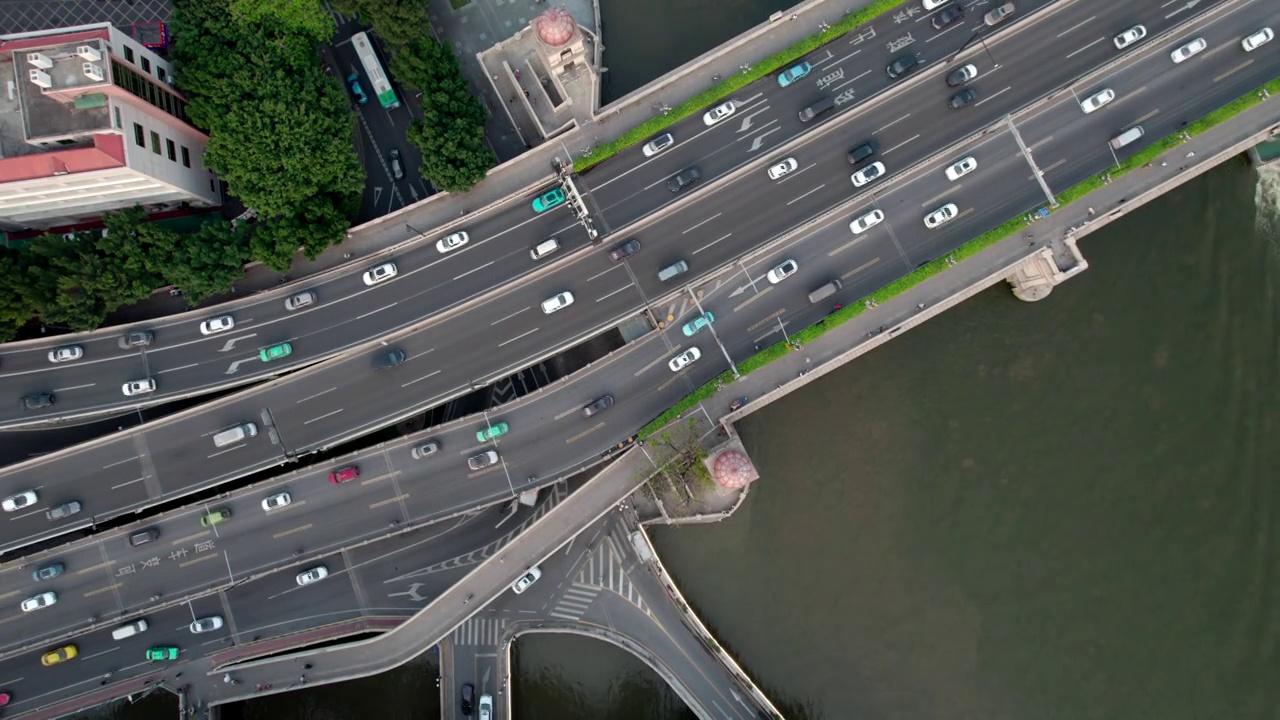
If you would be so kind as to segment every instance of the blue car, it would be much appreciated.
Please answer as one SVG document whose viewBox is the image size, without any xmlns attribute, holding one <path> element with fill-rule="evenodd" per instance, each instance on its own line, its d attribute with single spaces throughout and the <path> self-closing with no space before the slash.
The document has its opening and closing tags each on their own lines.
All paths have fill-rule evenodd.
<svg viewBox="0 0 1280 720">
<path fill-rule="evenodd" d="M 32 576 L 35 581 L 40 582 L 52 579 L 61 575 L 64 572 L 65 566 L 62 562 L 56 562 L 41 567 L 32 572 Z"/>
<path fill-rule="evenodd" d="M 356 98 L 358 103 L 362 105 L 368 103 L 368 98 L 366 94 L 363 90 L 359 82 L 359 77 L 357 73 L 353 73 L 346 79 L 349 85 L 352 93 Z"/>
<path fill-rule="evenodd" d="M 777 77 L 777 81 L 780 87 L 787 87 L 810 73 L 812 68 L 810 64 L 806 62 L 800 62 L 783 72 Z"/>
<path fill-rule="evenodd" d="M 532 206 L 535 211 L 539 213 L 557 206 L 565 202 L 566 198 L 566 194 L 563 189 L 556 187 L 544 193 L 538 197 L 532 202 Z"/>
<path fill-rule="evenodd" d="M 683 325 L 682 330 L 683 334 L 690 337 L 696 334 L 704 327 L 711 325 L 714 321 L 714 315 L 708 312 Z"/>
</svg>

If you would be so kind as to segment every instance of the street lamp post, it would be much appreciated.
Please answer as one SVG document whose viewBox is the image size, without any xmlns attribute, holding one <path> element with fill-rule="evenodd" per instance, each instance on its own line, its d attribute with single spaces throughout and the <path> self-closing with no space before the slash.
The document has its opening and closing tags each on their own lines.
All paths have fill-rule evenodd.
<svg viewBox="0 0 1280 720">
<path fill-rule="evenodd" d="M 417 230 L 407 223 L 403 223 L 407 229 L 412 233 L 417 235 L 421 235 L 425 233 L 423 233 Z"/>
</svg>

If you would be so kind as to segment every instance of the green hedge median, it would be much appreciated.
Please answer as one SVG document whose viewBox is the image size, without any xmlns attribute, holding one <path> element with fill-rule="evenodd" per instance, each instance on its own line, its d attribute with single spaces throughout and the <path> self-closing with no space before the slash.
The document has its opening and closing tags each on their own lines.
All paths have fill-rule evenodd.
<svg viewBox="0 0 1280 720">
<path fill-rule="evenodd" d="M 598 147 L 584 157 L 574 161 L 574 170 L 580 173 L 680 120 L 693 114 L 724 96 L 778 70 L 869 20 L 905 4 L 907 0 L 876 0 L 869 5 L 848 15 L 826 29 L 752 65 L 749 70 L 732 75 L 713 87 L 672 108 L 665 114 L 656 116 L 623 134 L 619 138 Z"/>
<path fill-rule="evenodd" d="M 897 296 L 945 270 L 949 267 L 1018 232 L 1027 225 L 1025 220 L 1020 217 L 1008 221 L 970 240 L 945 257 L 937 259 L 894 281 L 852 304 L 840 308 L 815 324 L 792 335 L 790 340 L 801 345 L 812 342 L 842 324 L 862 314 L 869 307 Z M 1117 167 L 1097 174 L 1058 194 L 1060 207 L 1080 199 L 1112 179 L 1149 163 L 1181 142 L 1177 133 L 1161 139 L 1124 161 Z M 1205 132 L 1263 101 L 1263 90 L 1268 94 L 1280 93 L 1280 77 L 1190 124 L 1184 131 L 1194 136 Z M 639 431 L 640 437 L 646 438 L 710 397 L 734 379 L 732 372 L 725 372 L 679 401 Z M 739 372 L 744 376 L 785 356 L 791 350 L 787 342 L 779 342 L 760 351 L 738 364 Z"/>
</svg>

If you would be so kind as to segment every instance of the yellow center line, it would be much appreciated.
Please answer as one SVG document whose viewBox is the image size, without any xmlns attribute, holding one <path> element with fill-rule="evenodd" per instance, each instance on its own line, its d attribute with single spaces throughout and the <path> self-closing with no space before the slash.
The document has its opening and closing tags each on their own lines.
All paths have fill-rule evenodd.
<svg viewBox="0 0 1280 720">
<path fill-rule="evenodd" d="M 370 484 L 384 480 L 390 477 L 392 473 L 387 473 L 366 480 L 362 480 L 360 483 L 361 486 L 366 486 Z"/>
<path fill-rule="evenodd" d="M 380 507 L 395 503 L 409 497 L 409 494 L 405 493 L 398 496 L 374 503 L 367 506 L 371 509 L 376 509 Z"/>
<path fill-rule="evenodd" d="M 113 583 L 113 584 L 84 593 L 82 597 L 88 598 L 104 592 L 109 592 L 123 585 L 120 583 Z"/>
<path fill-rule="evenodd" d="M 1035 150 L 1041 146 L 1053 140 L 1055 136 L 1051 135 L 1046 137 L 1038 142 L 1032 145 L 1027 148 L 1031 151 Z"/>
<path fill-rule="evenodd" d="M 636 372 L 633 376 L 637 377 L 644 372 L 656 365 L 663 362 L 667 362 L 669 358 L 659 358 L 646 365 Z M 681 346 L 677 346 L 671 351 L 677 354 L 681 351 Z M 673 355 L 669 357 L 675 357 Z"/>
<path fill-rule="evenodd" d="M 221 556 L 221 553 L 209 553 L 205 554 L 201 557 L 178 564 L 181 569 L 197 563 L 217 558 Z"/>
<path fill-rule="evenodd" d="M 104 568 L 110 567 L 112 563 L 108 562 L 98 564 L 74 571 L 72 574 L 79 575 L 100 570 Z"/>
<path fill-rule="evenodd" d="M 1053 164 L 1040 168 L 1042 174 L 1046 174 L 1051 171 L 1062 165 L 1067 161 L 1063 158 Z M 1030 181 L 1035 181 L 1036 179 L 1035 175 L 1030 175 L 1025 178 Z"/>
<path fill-rule="evenodd" d="M 841 276 L 841 280 L 846 280 L 856 274 L 876 264 L 880 261 L 880 257 L 876 257 L 851 271 Z"/>
<path fill-rule="evenodd" d="M 746 307 L 773 289 L 773 285 L 771 285 L 763 290 L 751 296 L 744 302 L 733 308 L 731 312 L 736 312 Z"/>
<path fill-rule="evenodd" d="M 1218 82 L 1223 79 L 1248 66 L 1253 63 L 1253 59 L 1248 59 L 1239 65 L 1213 78 L 1213 82 Z"/>
<path fill-rule="evenodd" d="M 19 595 L 19 591 L 12 591 L 0 595 L 0 600 L 10 598 Z"/>
<path fill-rule="evenodd" d="M 185 544 L 191 541 L 211 535 L 211 531 L 208 530 L 175 540 L 170 543 L 173 545 Z"/>
<path fill-rule="evenodd" d="M 272 535 L 275 540 L 295 533 L 307 530 L 313 527 L 313 524 L 308 524 Z"/>
<path fill-rule="evenodd" d="M 499 463 L 494 465 L 489 468 L 476 472 L 468 474 L 468 478 L 474 478 L 502 470 L 503 466 Z"/>
<path fill-rule="evenodd" d="M 779 310 L 772 314 L 762 319 L 748 328 L 748 333 L 754 332 L 756 329 L 780 316 L 785 312 L 785 308 Z"/>
<path fill-rule="evenodd" d="M 601 422 L 589 429 L 570 438 L 566 439 L 566 444 L 573 442 L 586 436 L 604 427 L 605 423 Z"/>
<path fill-rule="evenodd" d="M 1152 111 L 1145 115 L 1137 119 L 1130 127 L 1140 124 L 1146 120 L 1151 118 L 1160 113 L 1160 109 L 1153 109 Z"/>
</svg>

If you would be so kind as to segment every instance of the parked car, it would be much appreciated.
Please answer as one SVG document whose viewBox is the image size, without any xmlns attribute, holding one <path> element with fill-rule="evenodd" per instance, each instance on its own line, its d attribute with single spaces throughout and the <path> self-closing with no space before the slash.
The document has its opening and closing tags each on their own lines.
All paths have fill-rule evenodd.
<svg viewBox="0 0 1280 720">
<path fill-rule="evenodd" d="M 781 73 L 777 77 L 778 86 L 785 88 L 792 84 L 796 81 L 806 76 L 811 72 L 812 66 L 807 62 L 799 62 Z"/>
<path fill-rule="evenodd" d="M 55 348 L 48 353 L 48 360 L 52 363 L 60 363 L 78 360 L 83 357 L 83 350 L 81 346 L 77 345 L 69 345 Z"/>
<path fill-rule="evenodd" d="M 331 472 L 329 479 L 330 483 L 335 484 L 342 484 L 353 480 L 359 477 L 360 473 L 358 465 L 351 465 Z"/>
<path fill-rule="evenodd" d="M 772 166 L 767 171 L 768 177 L 773 180 L 777 180 L 794 171 L 798 168 L 798 162 L 792 157 L 788 157 Z"/>
<path fill-rule="evenodd" d="M 395 262 L 384 262 L 366 271 L 363 276 L 363 281 L 366 286 L 372 286 L 395 277 L 399 273 Z"/>
<path fill-rule="evenodd" d="M 1172 51 L 1170 55 L 1172 60 L 1175 64 L 1180 63 L 1204 51 L 1207 47 L 1207 42 L 1202 38 L 1195 38 Z"/>
<path fill-rule="evenodd" d="M 532 206 L 535 211 L 539 213 L 563 204 L 567 198 L 565 191 L 561 187 L 556 187 L 551 189 L 534 199 Z"/>
<path fill-rule="evenodd" d="M 639 241 L 635 239 L 630 239 L 610 251 L 609 256 L 612 261 L 617 262 L 622 260 L 638 252 L 641 247 Z"/>
<path fill-rule="evenodd" d="M 1113 38 L 1113 43 L 1117 49 L 1123 49 L 1136 42 L 1146 37 L 1147 31 L 1145 27 L 1139 24 L 1128 29 Z"/>
<path fill-rule="evenodd" d="M 978 71 L 975 64 L 966 64 L 951 72 L 946 79 L 948 86 L 954 87 L 959 86 L 974 79 L 978 76 Z"/>
<path fill-rule="evenodd" d="M 358 73 L 351 73 L 347 78 L 347 82 L 353 95 L 356 99 L 358 103 L 362 105 L 368 103 L 368 97 L 360 84 Z"/>
<path fill-rule="evenodd" d="M 222 315 L 204 320 L 200 325 L 200 331 L 202 335 L 209 335 L 233 329 L 234 327 L 234 318 L 230 315 Z"/>
<path fill-rule="evenodd" d="M 464 245 L 469 241 L 469 236 L 467 232 L 463 231 L 457 231 L 437 241 L 436 246 L 437 251 L 441 253 L 447 253 Z"/>
<path fill-rule="evenodd" d="M 789 277 L 795 273 L 798 269 L 798 263 L 792 259 L 787 259 L 769 271 L 766 276 L 770 284 L 776 284 Z"/>
<path fill-rule="evenodd" d="M 589 418 L 611 407 L 614 403 L 614 398 L 610 395 L 604 395 L 583 407 L 581 413 L 584 418 Z"/>
<path fill-rule="evenodd" d="M 701 355 L 700 350 L 696 347 L 692 347 L 687 350 L 672 358 L 668 363 L 669 369 L 673 372 L 678 372 L 699 359 Z"/>
<path fill-rule="evenodd" d="M 732 115 L 736 111 L 736 106 L 732 100 L 727 100 L 704 113 L 703 118 L 704 124 L 709 127 L 714 125 Z"/>
<path fill-rule="evenodd" d="M 392 149 L 389 153 L 388 160 L 393 177 L 396 180 L 403 179 L 404 175 L 400 151 L 397 149 Z"/>
<path fill-rule="evenodd" d="M 490 425 L 476 433 L 477 442 L 486 442 L 502 436 L 509 432 L 509 425 L 505 422 L 490 423 Z"/>
<path fill-rule="evenodd" d="M 223 617 L 214 615 L 201 618 L 194 620 L 189 626 L 190 633 L 199 634 L 214 631 L 223 627 Z"/>
<path fill-rule="evenodd" d="M 961 159 L 946 168 L 945 173 L 946 177 L 951 181 L 955 181 L 976 169 L 977 165 L 975 157 L 970 156 Z"/>
<path fill-rule="evenodd" d="M 885 214 L 879 209 L 874 209 L 853 220 L 850 224 L 850 229 L 853 234 L 860 234 L 883 221 Z"/>
<path fill-rule="evenodd" d="M 536 582 L 542 575 L 540 568 L 535 566 L 530 569 L 513 583 L 512 590 L 515 594 L 521 594 Z"/>
<path fill-rule="evenodd" d="M 674 139 L 671 133 L 665 133 L 654 138 L 643 146 L 642 151 L 645 157 L 652 157 L 674 145 Z"/>
<path fill-rule="evenodd" d="M 690 337 L 694 335 L 704 327 L 710 326 L 714 321 L 714 316 L 710 311 L 700 315 L 682 326 L 682 331 L 685 336 Z"/>
<path fill-rule="evenodd" d="M 882 162 L 875 162 L 864 167 L 851 175 L 851 181 L 855 187 L 861 187 L 884 175 L 886 168 Z"/>
<path fill-rule="evenodd" d="M 924 222 L 927 228 L 932 229 L 937 227 L 949 221 L 958 215 L 958 207 L 953 203 L 949 203 L 926 215 Z"/>
<path fill-rule="evenodd" d="M 499 462 L 499 456 L 497 452 L 493 450 L 488 450 L 473 456 L 468 459 L 468 466 L 470 470 L 475 471 L 481 470 L 494 465 Z"/>
</svg>

